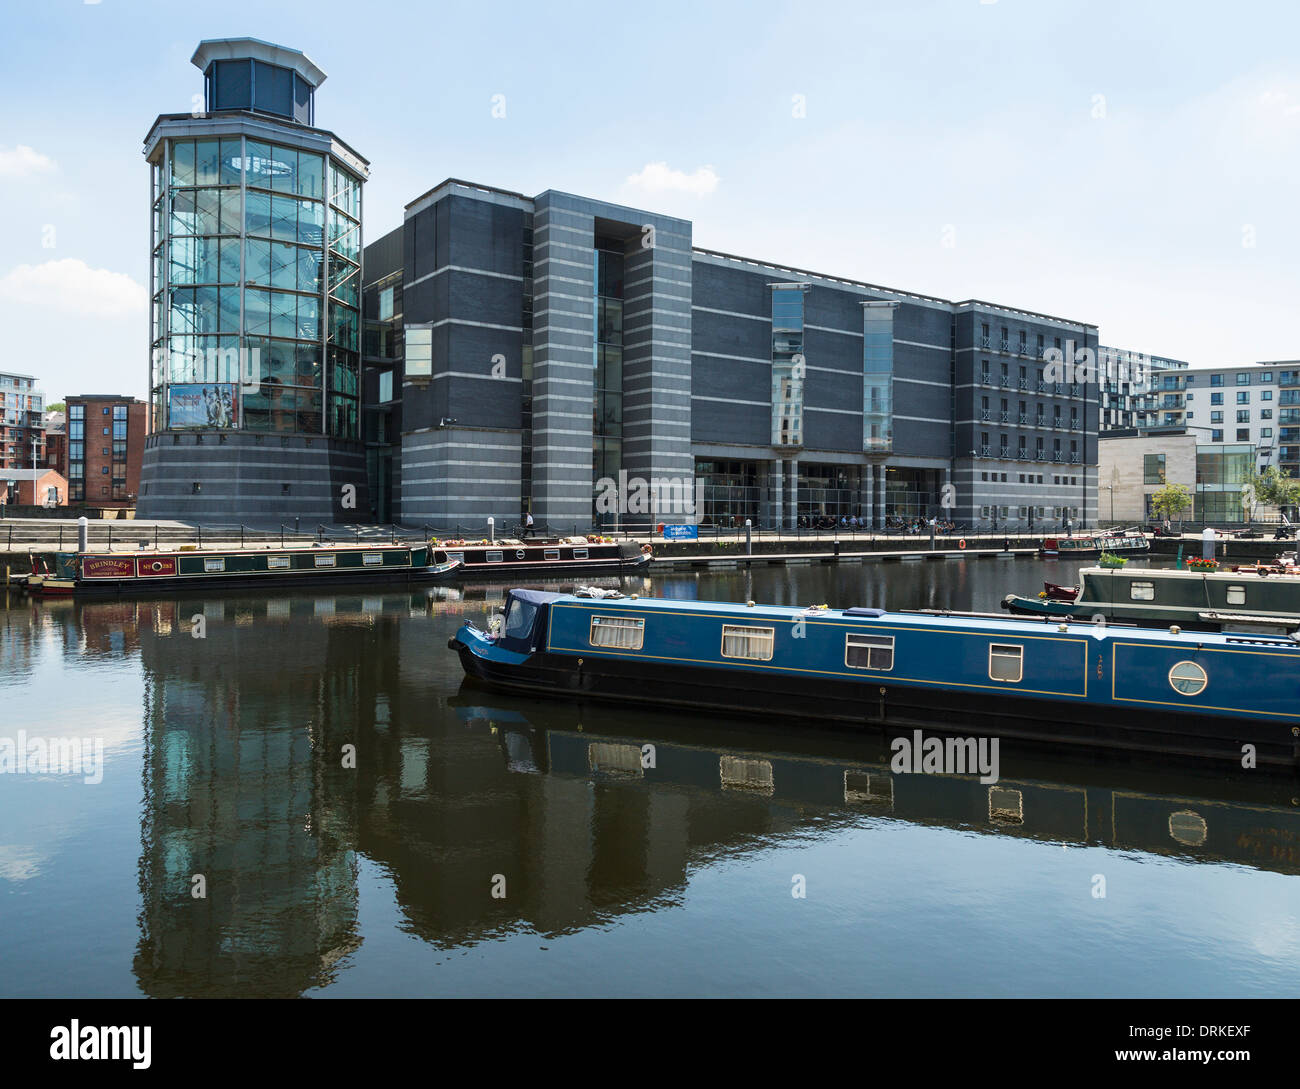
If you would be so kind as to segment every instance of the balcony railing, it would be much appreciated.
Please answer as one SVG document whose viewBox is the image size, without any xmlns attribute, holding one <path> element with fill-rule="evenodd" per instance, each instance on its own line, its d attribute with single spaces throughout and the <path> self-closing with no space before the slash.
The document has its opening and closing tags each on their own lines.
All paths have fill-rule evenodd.
<svg viewBox="0 0 1300 1089">
<path fill-rule="evenodd" d="M 990 386 L 993 384 L 991 376 L 989 372 L 981 372 L 980 380 L 983 385 Z"/>
<path fill-rule="evenodd" d="M 1030 384 L 1029 379 L 1021 377 L 1018 381 L 1018 389 L 1022 391 L 1028 391 L 1030 388 Z"/>
<path fill-rule="evenodd" d="M 1046 461 L 1046 452 L 1040 448 L 1035 451 L 1035 461 Z"/>
<path fill-rule="evenodd" d="M 1048 392 L 1050 384 L 1042 380 L 1038 380 L 1036 385 L 1037 391 L 1040 392 Z"/>
<path fill-rule="evenodd" d="M 982 410 L 980 414 L 980 420 L 986 422 L 991 421 L 991 415 L 990 411 L 986 410 Z"/>
<path fill-rule="evenodd" d="M 1029 344 L 1023 340 L 1018 343 L 1018 354 L 1025 356 L 1030 356 Z"/>
<path fill-rule="evenodd" d="M 1018 422 L 1019 426 L 1029 426 L 1029 417 L 1027 414 L 1021 413 L 1018 418 Z"/>
<path fill-rule="evenodd" d="M 1009 376 L 1004 374 L 999 377 L 998 385 L 1002 388 L 1009 388 L 1010 384 L 1010 380 Z"/>
<path fill-rule="evenodd" d="M 1054 452 L 1052 458 L 1053 463 L 1060 463 L 1062 460 L 1062 456 L 1060 452 Z"/>
<path fill-rule="evenodd" d="M 1080 455 L 1076 453 L 1069 454 L 1069 462 L 1072 464 L 1078 464 L 1080 461 Z"/>
<path fill-rule="evenodd" d="M 999 458 L 1005 459 L 1009 458 L 1010 454 L 1010 450 L 1009 446 L 1000 447 Z"/>
<path fill-rule="evenodd" d="M 1011 349 L 1011 341 L 1004 339 L 999 342 L 999 350 L 1003 352 L 1010 353 Z"/>
<path fill-rule="evenodd" d="M 1004 423 L 1008 423 L 1010 419 L 1010 413 L 1006 411 L 999 412 L 999 422 Z"/>
<path fill-rule="evenodd" d="M 1027 449 L 1021 446 L 1017 451 L 1017 460 L 1027 460 L 1029 456 Z"/>
<path fill-rule="evenodd" d="M 992 349 L 992 342 L 990 337 L 981 337 L 980 342 L 981 349 Z"/>
<path fill-rule="evenodd" d="M 991 448 L 988 446 L 981 446 L 979 449 L 979 457 L 987 458 L 991 456 Z"/>
</svg>

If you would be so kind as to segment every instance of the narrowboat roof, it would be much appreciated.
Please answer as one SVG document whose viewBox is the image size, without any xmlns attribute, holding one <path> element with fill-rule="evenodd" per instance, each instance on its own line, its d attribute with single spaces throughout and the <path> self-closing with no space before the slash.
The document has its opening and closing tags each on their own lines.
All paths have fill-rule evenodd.
<svg viewBox="0 0 1300 1089">
<path fill-rule="evenodd" d="M 1293 637 L 1231 633 L 1183 632 L 1175 634 L 1164 628 L 1155 629 L 1109 624 L 1103 628 L 1089 620 L 1073 620 L 1063 616 L 1037 617 L 1005 617 L 889 611 L 877 609 L 821 609 L 817 608 L 653 598 L 592 599 L 568 594 L 552 594 L 516 589 L 511 594 L 526 600 L 562 606 L 576 605 L 603 612 L 614 610 L 666 612 L 700 616 L 712 616 L 739 621 L 760 620 L 794 621 L 800 618 L 851 623 L 880 622 L 892 627 L 907 626 L 930 628 L 963 624 L 980 631 L 1023 636 L 1045 628 L 1053 630 L 1062 625 L 1074 634 L 1087 634 L 1100 637 L 1120 637 L 1127 640 L 1163 642 L 1177 641 L 1195 645 L 1261 644 L 1300 651 L 1300 643 Z"/>
</svg>

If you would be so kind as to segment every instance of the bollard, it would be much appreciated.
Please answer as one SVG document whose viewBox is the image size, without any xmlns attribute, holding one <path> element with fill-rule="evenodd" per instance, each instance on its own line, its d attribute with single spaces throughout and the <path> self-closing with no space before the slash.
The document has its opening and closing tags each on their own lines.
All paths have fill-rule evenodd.
<svg viewBox="0 0 1300 1089">
<path fill-rule="evenodd" d="M 748 556 L 753 556 L 752 543 L 752 520 L 748 518 L 745 521 L 746 551 Z"/>
<path fill-rule="evenodd" d="M 88 551 L 88 520 L 85 516 L 81 516 L 78 520 L 78 552 L 84 552 Z"/>
<path fill-rule="evenodd" d="M 1215 532 L 1212 528 L 1207 526 L 1203 532 L 1202 537 L 1202 558 L 1208 560 L 1213 560 L 1215 557 Z"/>
<path fill-rule="evenodd" d="M 837 559 L 840 554 L 840 541 L 837 535 L 833 543 L 834 545 L 834 555 Z"/>
<path fill-rule="evenodd" d="M 487 520 L 489 535 L 489 540 L 493 543 L 495 543 L 495 517 L 489 516 Z"/>
</svg>

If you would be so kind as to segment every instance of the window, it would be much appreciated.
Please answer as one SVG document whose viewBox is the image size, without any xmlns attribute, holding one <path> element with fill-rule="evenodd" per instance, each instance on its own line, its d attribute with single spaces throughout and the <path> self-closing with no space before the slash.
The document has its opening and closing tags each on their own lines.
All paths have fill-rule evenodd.
<svg viewBox="0 0 1300 1089">
<path fill-rule="evenodd" d="M 290 557 L 286 555 L 275 555 L 267 557 L 267 570 L 288 569 L 290 566 Z"/>
<path fill-rule="evenodd" d="M 1270 420 L 1273 418 L 1272 409 L 1262 409 L 1260 415 L 1261 420 Z"/>
<path fill-rule="evenodd" d="M 573 559 L 587 559 L 589 555 L 588 548 L 573 548 Z"/>
<path fill-rule="evenodd" d="M 363 553 L 363 566 L 375 566 L 383 564 L 383 557 L 382 553 Z"/>
<path fill-rule="evenodd" d="M 549 561 L 554 560 L 558 561 L 560 558 L 560 549 L 544 549 L 544 559 Z"/>
<path fill-rule="evenodd" d="M 766 661 L 771 660 L 773 653 L 775 629 L 729 625 L 723 625 L 721 653 L 723 657 Z"/>
<path fill-rule="evenodd" d="M 1221 374 L 1212 374 L 1210 377 L 1210 385 L 1213 387 L 1220 387 L 1224 385 L 1224 376 Z"/>
<path fill-rule="evenodd" d="M 1250 404 L 1250 396 L 1249 391 L 1239 391 L 1236 396 L 1236 400 L 1237 404 Z"/>
<path fill-rule="evenodd" d="M 1263 401 L 1273 401 L 1273 392 L 1270 390 L 1263 390 L 1260 394 L 1260 399 Z"/>
<path fill-rule="evenodd" d="M 1211 434 L 1211 441 L 1217 443 L 1223 441 L 1223 431 L 1220 429 L 1212 429 Z"/>
<path fill-rule="evenodd" d="M 1241 423 L 1248 423 L 1250 420 L 1250 410 L 1239 410 L 1236 414 L 1236 422 Z"/>
<path fill-rule="evenodd" d="M 1236 431 L 1236 441 L 1241 442 L 1248 442 L 1250 439 L 1250 432 L 1249 428 L 1238 428 Z"/>
<path fill-rule="evenodd" d="M 1229 585 L 1226 590 L 1226 603 L 1229 605 L 1244 605 L 1246 602 L 1246 590 L 1244 585 Z"/>
<path fill-rule="evenodd" d="M 1271 438 L 1273 433 L 1271 428 L 1262 428 L 1260 434 L 1261 438 Z"/>
<path fill-rule="evenodd" d="M 224 572 L 225 568 L 225 561 L 224 557 L 208 557 L 204 559 L 204 569 L 205 573 L 217 573 Z"/>
<path fill-rule="evenodd" d="M 1249 385 L 1250 381 L 1250 377 L 1249 373 L 1239 372 L 1235 375 L 1236 385 Z"/>
<path fill-rule="evenodd" d="M 845 664 L 848 668 L 892 671 L 894 657 L 894 637 L 890 637 L 859 634 L 847 634 L 845 645 Z"/>
<path fill-rule="evenodd" d="M 316 554 L 314 557 L 315 567 L 336 567 L 336 557 L 334 554 Z"/>
<path fill-rule="evenodd" d="M 591 646 L 636 650 L 642 649 L 644 636 L 644 619 L 619 617 L 593 616 L 590 623 L 589 642 Z"/>
<path fill-rule="evenodd" d="M 490 551 L 485 554 L 486 563 L 498 563 L 503 562 L 503 551 Z"/>
<path fill-rule="evenodd" d="M 1223 393 L 1211 393 L 1211 405 L 1223 405 Z"/>
<path fill-rule="evenodd" d="M 1135 581 L 1130 584 L 1130 600 L 1151 601 L 1155 598 L 1154 583 L 1149 581 Z"/>
<path fill-rule="evenodd" d="M 1166 456 L 1163 452 L 1159 454 L 1144 454 L 1144 484 L 1166 484 Z"/>
<path fill-rule="evenodd" d="M 991 680 L 1016 683 L 1023 679 L 1023 646 L 1017 645 L 989 644 L 989 676 Z"/>
<path fill-rule="evenodd" d="M 1183 661 L 1175 665 L 1169 672 L 1169 683 L 1178 693 L 1188 696 L 1197 695 L 1204 690 L 1208 682 L 1207 672 L 1198 664 L 1188 661 Z"/>
<path fill-rule="evenodd" d="M 1211 423 L 1223 423 L 1223 411 L 1211 411 Z"/>
</svg>

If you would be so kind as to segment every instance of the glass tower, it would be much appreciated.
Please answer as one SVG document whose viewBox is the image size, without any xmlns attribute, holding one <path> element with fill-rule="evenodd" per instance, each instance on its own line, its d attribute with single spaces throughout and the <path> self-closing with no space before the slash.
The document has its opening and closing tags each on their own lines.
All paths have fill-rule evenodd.
<svg viewBox="0 0 1300 1089">
<path fill-rule="evenodd" d="M 291 433 L 349 440 L 358 439 L 360 273 L 363 160 L 330 134 L 308 126 L 314 118 L 313 94 L 325 75 L 301 53 L 249 39 L 202 42 L 193 60 L 205 73 L 205 112 L 159 119 L 146 152 L 151 166 L 151 431 L 201 430 Z"/>
</svg>

